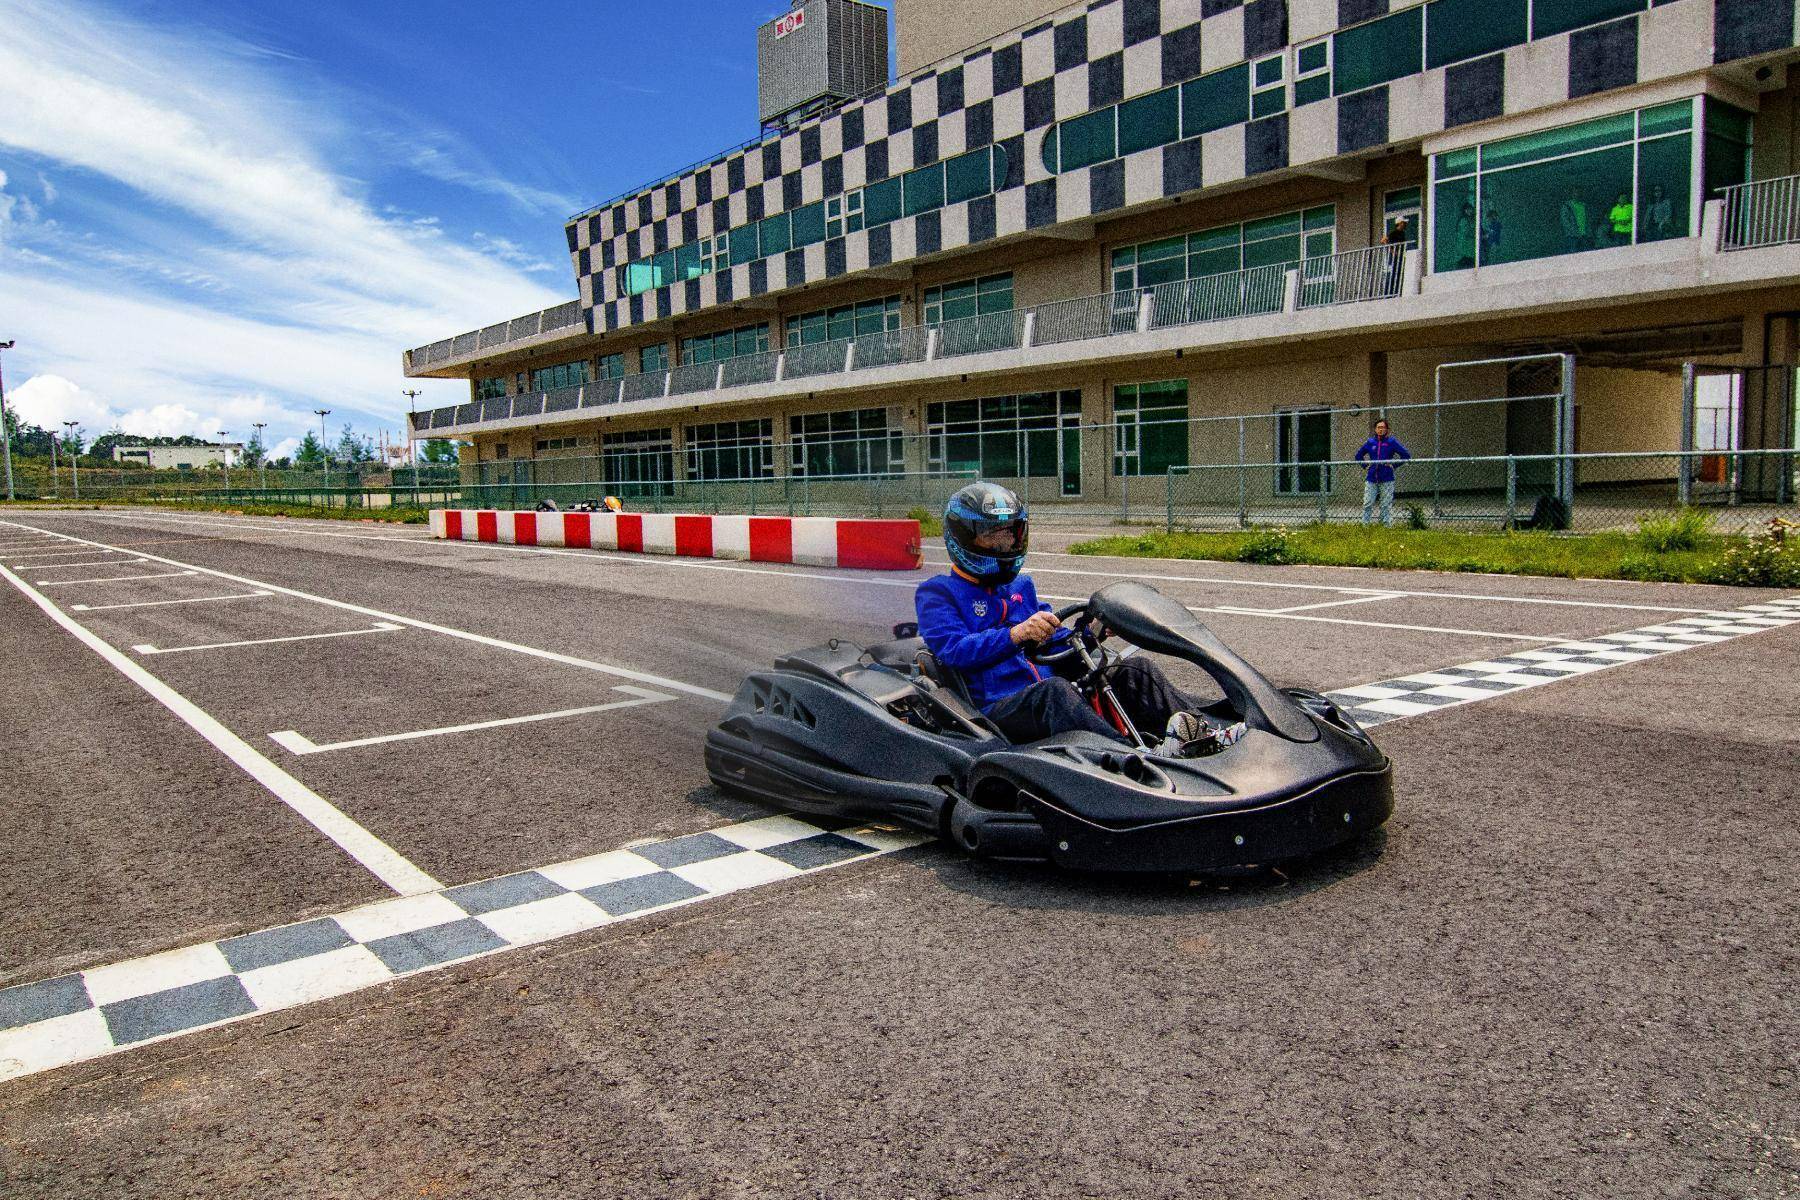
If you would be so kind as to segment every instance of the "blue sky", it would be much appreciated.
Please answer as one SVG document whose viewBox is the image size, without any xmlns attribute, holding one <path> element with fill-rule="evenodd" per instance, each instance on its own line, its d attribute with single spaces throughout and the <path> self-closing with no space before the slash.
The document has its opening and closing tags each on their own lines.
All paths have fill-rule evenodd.
<svg viewBox="0 0 1800 1200">
<path fill-rule="evenodd" d="M 400 431 L 404 387 L 422 388 L 421 407 L 467 395 L 460 382 L 404 380 L 401 350 L 565 300 L 576 294 L 562 224 L 573 213 L 756 133 L 754 29 L 786 0 L 684 0 L 675 4 L 529 3 L 99 3 L 88 0 L 0 0 L 0 340 L 19 339 L 4 361 L 9 405 L 40 425 L 78 418 L 88 432 L 244 434 L 260 419 L 276 446 L 313 427 L 318 406 L 367 433 Z"/>
</svg>

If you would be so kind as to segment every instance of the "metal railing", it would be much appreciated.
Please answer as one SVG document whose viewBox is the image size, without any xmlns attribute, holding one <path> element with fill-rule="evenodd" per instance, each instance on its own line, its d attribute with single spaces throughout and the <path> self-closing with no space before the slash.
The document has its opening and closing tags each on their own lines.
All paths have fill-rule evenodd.
<svg viewBox="0 0 1800 1200">
<path fill-rule="evenodd" d="M 1303 260 L 1300 267 L 1300 292 L 1297 307 L 1310 308 L 1400 296 L 1403 291 L 1406 244 L 1395 243 L 1339 252 L 1329 256 Z"/>
<path fill-rule="evenodd" d="M 405 356 L 407 370 L 431 366 L 470 354 L 496 349 L 527 338 L 585 325 L 579 300 L 572 300 L 535 313 L 521 316 L 408 351 Z"/>
<path fill-rule="evenodd" d="M 1800 242 L 1800 174 L 1730 186 L 1723 189 L 1724 209 L 1720 238 L 1720 250 L 1730 251 Z"/>
</svg>

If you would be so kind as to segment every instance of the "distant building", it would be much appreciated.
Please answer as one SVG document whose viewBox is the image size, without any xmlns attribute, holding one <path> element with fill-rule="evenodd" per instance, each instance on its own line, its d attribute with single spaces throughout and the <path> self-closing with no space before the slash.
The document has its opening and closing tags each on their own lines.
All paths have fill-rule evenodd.
<svg viewBox="0 0 1800 1200">
<path fill-rule="evenodd" d="M 153 445 L 141 443 L 118 443 L 113 448 L 113 461 L 124 463 L 140 463 L 155 469 L 191 469 L 222 465 L 227 466 L 236 465 L 242 458 L 243 443 L 183 445 Z"/>
</svg>

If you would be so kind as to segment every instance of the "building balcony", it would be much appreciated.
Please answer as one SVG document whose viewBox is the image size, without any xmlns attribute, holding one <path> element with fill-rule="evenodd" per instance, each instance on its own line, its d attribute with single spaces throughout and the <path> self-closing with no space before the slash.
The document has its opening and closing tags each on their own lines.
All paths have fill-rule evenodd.
<svg viewBox="0 0 1800 1200">
<path fill-rule="evenodd" d="M 1729 224 L 1726 200 L 1707 203 L 1700 235 L 1423 276 L 1419 251 L 1401 246 L 1373 246 L 1316 259 L 1049 303 L 1013 311 L 588 383 L 581 387 L 485 400 L 418 413 L 412 426 L 418 436 L 455 437 L 701 407 L 808 398 L 860 397 L 885 389 L 938 381 L 996 379 L 1099 363 L 1118 364 L 1259 348 L 1275 354 L 1297 342 L 1349 344 L 1358 338 L 1410 335 L 1411 344 L 1447 340 L 1437 330 L 1566 311 L 1588 312 L 1701 295 L 1790 287 L 1800 272 L 1800 220 L 1768 214 L 1778 194 L 1800 203 L 1793 181 L 1774 180 L 1745 187 L 1766 189 L 1760 201 L 1740 200 L 1738 209 L 1765 215 Z"/>
<path fill-rule="evenodd" d="M 589 333 L 579 300 L 572 300 L 559 305 L 404 352 L 404 374 L 409 377 L 460 377 L 458 372 L 476 362 L 496 355 L 551 348 L 565 342 L 574 342 L 586 337 Z"/>
</svg>

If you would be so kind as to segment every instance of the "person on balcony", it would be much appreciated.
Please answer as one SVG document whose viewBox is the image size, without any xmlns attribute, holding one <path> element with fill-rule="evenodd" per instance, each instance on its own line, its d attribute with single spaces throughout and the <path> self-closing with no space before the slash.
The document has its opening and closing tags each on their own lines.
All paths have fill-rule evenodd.
<svg viewBox="0 0 1800 1200">
<path fill-rule="evenodd" d="M 1611 245 L 1625 245 L 1631 243 L 1635 216 L 1635 211 L 1629 193 L 1621 191 L 1608 214 L 1608 226 Z"/>
<path fill-rule="evenodd" d="M 1367 463 L 1362 512 L 1362 525 L 1370 525 L 1378 503 L 1381 525 L 1392 526 L 1392 509 L 1395 490 L 1395 460 L 1408 460 L 1412 457 L 1408 449 L 1397 439 L 1391 436 L 1388 422 L 1384 418 L 1375 424 L 1373 433 L 1356 452 L 1354 460 Z"/>
</svg>

